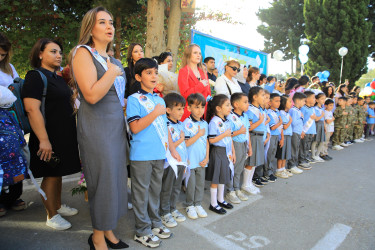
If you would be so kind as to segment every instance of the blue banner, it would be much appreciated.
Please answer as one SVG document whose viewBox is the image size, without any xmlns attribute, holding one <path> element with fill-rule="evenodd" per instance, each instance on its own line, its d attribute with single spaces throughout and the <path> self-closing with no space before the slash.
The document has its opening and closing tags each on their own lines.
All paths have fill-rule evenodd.
<svg viewBox="0 0 375 250">
<path fill-rule="evenodd" d="M 215 37 L 199 32 L 195 30 L 192 30 L 191 42 L 200 45 L 203 59 L 206 57 L 211 57 L 215 58 L 215 64 L 220 74 L 224 74 L 224 67 L 226 61 L 234 59 L 238 61 L 242 65 L 257 67 L 259 68 L 261 73 L 267 74 L 267 53 L 262 52 L 251 49 L 237 44 L 231 43 Z"/>
</svg>

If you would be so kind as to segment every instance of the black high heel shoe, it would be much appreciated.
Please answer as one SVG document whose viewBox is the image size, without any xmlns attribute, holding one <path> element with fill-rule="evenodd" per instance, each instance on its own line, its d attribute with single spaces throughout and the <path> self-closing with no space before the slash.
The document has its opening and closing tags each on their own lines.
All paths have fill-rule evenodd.
<svg viewBox="0 0 375 250">
<path fill-rule="evenodd" d="M 90 250 L 95 250 L 95 247 L 92 239 L 93 235 L 92 233 L 88 239 L 88 243 L 90 247 Z"/>
<path fill-rule="evenodd" d="M 119 242 L 116 244 L 113 243 L 105 237 L 105 240 L 108 246 L 112 249 L 120 249 L 129 248 L 129 245 L 128 245 L 122 241 L 120 239 Z"/>
</svg>

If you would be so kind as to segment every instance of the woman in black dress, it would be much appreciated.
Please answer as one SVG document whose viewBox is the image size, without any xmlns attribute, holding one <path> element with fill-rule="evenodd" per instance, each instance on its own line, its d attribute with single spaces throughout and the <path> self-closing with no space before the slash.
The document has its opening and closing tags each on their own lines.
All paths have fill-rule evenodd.
<svg viewBox="0 0 375 250">
<path fill-rule="evenodd" d="M 139 82 L 135 80 L 134 67 L 135 63 L 140 59 L 144 57 L 144 54 L 143 49 L 141 45 L 137 43 L 131 43 L 129 46 L 127 56 L 127 62 L 128 66 L 123 70 L 125 70 L 126 78 L 126 85 L 125 98 L 137 92 L 141 89 L 141 86 Z"/>
<path fill-rule="evenodd" d="M 41 110 L 41 103 L 43 94 L 44 84 L 41 76 L 39 72 L 32 70 L 27 73 L 22 91 L 22 97 L 32 130 L 30 137 L 29 145 L 31 154 L 30 167 L 35 177 L 43 177 L 41 187 L 46 194 L 47 200 L 42 199 L 47 212 L 47 220 L 46 225 L 58 230 L 64 230 L 70 228 L 72 225 L 61 216 L 72 216 L 79 212 L 75 209 L 61 204 L 62 176 L 73 174 L 79 172 L 81 168 L 78 150 L 75 116 L 71 102 L 72 91 L 65 82 L 62 77 L 58 76 L 55 71 L 60 68 L 62 57 L 62 47 L 59 42 L 44 38 L 38 41 L 34 46 L 31 53 L 31 66 L 43 73 L 47 80 L 47 90 L 45 102 L 45 117 L 43 117 Z M 53 164 L 55 158 L 60 158 L 59 164 Z"/>
</svg>

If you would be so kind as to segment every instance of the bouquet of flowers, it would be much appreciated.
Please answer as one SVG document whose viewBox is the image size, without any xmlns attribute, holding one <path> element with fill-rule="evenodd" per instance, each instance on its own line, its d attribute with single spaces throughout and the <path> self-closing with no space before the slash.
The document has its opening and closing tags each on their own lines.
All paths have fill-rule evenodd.
<svg viewBox="0 0 375 250">
<path fill-rule="evenodd" d="M 85 196 L 85 201 L 88 201 L 88 197 L 86 181 L 83 172 L 81 172 L 81 176 L 79 181 L 78 182 L 78 186 L 74 187 L 71 191 L 72 192 L 72 196 L 78 194 L 82 194 L 82 192 Z"/>
<path fill-rule="evenodd" d="M 215 84 L 215 82 L 210 79 L 209 78 L 209 82 L 211 90 L 211 96 L 214 96 L 216 93 L 215 88 L 214 90 Z"/>
</svg>

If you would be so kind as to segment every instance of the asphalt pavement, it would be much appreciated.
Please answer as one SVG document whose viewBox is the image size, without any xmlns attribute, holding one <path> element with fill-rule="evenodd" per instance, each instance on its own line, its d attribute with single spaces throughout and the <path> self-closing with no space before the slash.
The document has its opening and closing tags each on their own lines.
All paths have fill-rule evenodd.
<svg viewBox="0 0 375 250">
<path fill-rule="evenodd" d="M 341 151 L 330 151 L 333 161 L 313 164 L 313 169 L 287 179 L 280 179 L 261 188 L 261 195 L 251 196 L 249 200 L 236 206 L 225 215 L 216 215 L 208 210 L 210 192 L 206 190 L 203 204 L 209 214 L 207 218 L 192 220 L 188 219 L 172 229 L 173 237 L 162 242 L 160 249 L 288 249 L 343 249 L 375 249 L 375 141 L 355 144 Z M 84 201 L 84 195 L 71 196 L 71 189 L 77 185 L 78 175 L 64 177 L 63 194 L 63 202 L 80 210 L 78 215 L 66 218 L 73 224 L 71 229 L 64 231 L 55 231 L 45 226 L 46 214 L 37 191 L 26 183 L 22 198 L 30 205 L 24 212 L 10 211 L 0 219 L 0 249 L 89 249 L 87 240 L 91 232 L 91 225 L 88 203 Z M 147 249 L 133 240 L 134 230 L 134 216 L 131 209 L 128 214 L 120 220 L 115 234 L 130 245 L 130 249 Z M 185 213 L 181 202 L 179 206 L 181 212 Z M 183 201 L 185 197 L 182 192 L 179 200 Z"/>
</svg>

